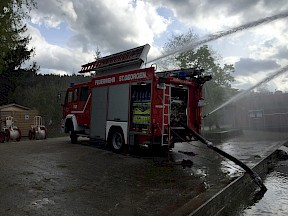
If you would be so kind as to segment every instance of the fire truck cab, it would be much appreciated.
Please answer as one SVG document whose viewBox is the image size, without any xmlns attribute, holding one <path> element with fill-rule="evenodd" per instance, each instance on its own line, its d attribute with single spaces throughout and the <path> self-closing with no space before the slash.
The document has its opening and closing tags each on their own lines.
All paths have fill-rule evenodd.
<svg viewBox="0 0 288 216">
<path fill-rule="evenodd" d="M 99 60 L 82 66 L 81 72 L 84 72 L 93 70 L 98 71 L 98 75 L 91 78 L 90 82 L 70 86 L 67 90 L 65 100 L 63 107 L 63 116 L 62 127 L 65 132 L 70 134 L 71 142 L 76 144 L 78 136 L 87 136 L 92 140 L 108 143 L 116 153 L 122 151 L 125 146 L 137 146 L 141 145 L 150 146 L 159 146 L 172 147 L 176 141 L 185 141 L 190 134 L 180 124 L 184 124 L 195 131 L 199 132 L 201 128 L 201 107 L 203 103 L 202 92 L 202 85 L 212 77 L 208 76 L 204 76 L 202 70 L 190 69 L 168 71 L 156 73 L 155 68 L 151 67 L 139 69 L 139 65 L 143 64 L 143 51 L 145 59 L 149 49 L 149 45 L 144 46 L 106 57 Z"/>
</svg>

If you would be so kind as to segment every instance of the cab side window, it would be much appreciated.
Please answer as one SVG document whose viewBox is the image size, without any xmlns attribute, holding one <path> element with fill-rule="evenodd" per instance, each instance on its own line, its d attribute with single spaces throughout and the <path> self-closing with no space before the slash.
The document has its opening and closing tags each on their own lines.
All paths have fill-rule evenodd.
<svg viewBox="0 0 288 216">
<path fill-rule="evenodd" d="M 78 95 L 79 89 L 77 88 L 75 88 L 73 94 L 73 100 L 74 102 L 78 101 Z"/>
<path fill-rule="evenodd" d="M 88 86 L 83 86 L 85 87 L 81 87 L 80 94 L 80 101 L 87 101 L 88 97 L 88 90 L 89 90 Z"/>
<path fill-rule="evenodd" d="M 72 102 L 72 91 L 67 91 L 65 99 L 65 104 Z"/>
</svg>

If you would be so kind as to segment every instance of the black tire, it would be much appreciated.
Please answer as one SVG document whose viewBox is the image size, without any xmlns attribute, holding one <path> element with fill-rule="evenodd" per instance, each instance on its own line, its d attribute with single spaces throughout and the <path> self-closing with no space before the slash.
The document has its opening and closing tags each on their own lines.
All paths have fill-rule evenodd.
<svg viewBox="0 0 288 216">
<path fill-rule="evenodd" d="M 78 136 L 73 129 L 72 131 L 71 129 L 70 134 L 71 144 L 77 144 L 78 140 Z"/>
<path fill-rule="evenodd" d="M 5 137 L 6 133 L 2 131 L 0 131 L 0 143 L 4 143 L 5 139 Z"/>
<path fill-rule="evenodd" d="M 5 135 L 7 143 L 8 142 L 9 142 L 11 138 L 10 135 L 10 130 L 9 129 L 5 129 L 6 135 Z"/>
<path fill-rule="evenodd" d="M 44 131 L 45 129 L 45 134 L 44 139 L 47 139 L 47 129 L 45 127 Z"/>
<path fill-rule="evenodd" d="M 117 153 L 121 153 L 123 151 L 125 144 L 124 136 L 122 130 L 118 129 L 114 129 L 114 130 L 110 132 L 109 139 L 109 146 L 112 148 L 113 152 Z"/>
<path fill-rule="evenodd" d="M 32 135 L 32 130 L 29 130 L 28 135 L 28 139 L 31 140 L 32 140 L 33 134 Z"/>
<path fill-rule="evenodd" d="M 35 140 L 36 138 L 36 131 L 34 127 L 33 126 L 32 133 L 32 139 Z"/>
<path fill-rule="evenodd" d="M 18 142 L 21 140 L 22 134 L 20 129 L 19 128 L 15 129 L 18 131 L 19 135 L 16 139 L 17 143 Z"/>
</svg>

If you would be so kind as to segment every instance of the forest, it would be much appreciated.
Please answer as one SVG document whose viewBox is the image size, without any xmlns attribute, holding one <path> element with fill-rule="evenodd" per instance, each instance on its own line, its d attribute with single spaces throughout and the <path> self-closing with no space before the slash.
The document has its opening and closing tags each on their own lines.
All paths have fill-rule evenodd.
<svg viewBox="0 0 288 216">
<path fill-rule="evenodd" d="M 60 124 L 62 116 L 62 106 L 65 96 L 66 89 L 73 83 L 75 84 L 89 81 L 91 77 L 80 75 L 68 75 L 62 76 L 50 74 L 44 74 L 28 72 L 23 72 L 18 78 L 16 82 L 16 87 L 14 91 L 9 94 L 8 99 L 8 103 L 15 103 L 34 109 L 38 110 L 45 122 L 51 126 L 58 128 Z"/>
</svg>

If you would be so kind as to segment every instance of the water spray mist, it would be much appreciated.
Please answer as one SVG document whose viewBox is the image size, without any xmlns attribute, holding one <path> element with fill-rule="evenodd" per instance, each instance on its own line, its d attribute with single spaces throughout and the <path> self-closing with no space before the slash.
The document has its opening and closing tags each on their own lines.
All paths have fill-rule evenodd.
<svg viewBox="0 0 288 216">
<path fill-rule="evenodd" d="M 239 93 L 221 105 L 212 111 L 202 117 L 203 119 L 215 112 L 226 106 L 232 102 L 234 102 L 238 100 L 251 91 L 263 84 L 268 82 L 281 75 L 288 71 L 288 65 L 284 67 L 271 74 L 271 75 L 263 79 L 256 84 L 249 88 Z"/>
</svg>

